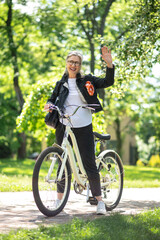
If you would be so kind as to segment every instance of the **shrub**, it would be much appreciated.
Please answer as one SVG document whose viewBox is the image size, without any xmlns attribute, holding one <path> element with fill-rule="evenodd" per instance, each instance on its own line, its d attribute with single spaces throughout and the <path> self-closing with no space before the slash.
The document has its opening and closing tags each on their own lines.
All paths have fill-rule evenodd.
<svg viewBox="0 0 160 240">
<path fill-rule="evenodd" d="M 138 161 L 137 159 L 136 165 L 139 166 L 145 166 L 144 162 L 140 159 Z"/>
<path fill-rule="evenodd" d="M 10 156 L 11 154 L 11 149 L 8 141 L 6 137 L 4 136 L 0 136 L 0 158 L 6 158 Z"/>
<path fill-rule="evenodd" d="M 158 155 L 152 155 L 149 161 L 148 166 L 155 167 L 160 167 L 160 156 Z"/>
</svg>

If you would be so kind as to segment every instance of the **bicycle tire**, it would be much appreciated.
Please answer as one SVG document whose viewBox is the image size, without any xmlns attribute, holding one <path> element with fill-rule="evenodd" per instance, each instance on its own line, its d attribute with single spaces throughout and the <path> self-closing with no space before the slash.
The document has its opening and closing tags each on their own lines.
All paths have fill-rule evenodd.
<svg viewBox="0 0 160 240">
<path fill-rule="evenodd" d="M 61 181 L 57 181 L 58 169 L 62 161 L 60 157 L 63 153 L 63 150 L 57 147 L 49 147 L 42 151 L 37 160 L 34 168 L 32 182 L 32 187 L 34 199 L 37 206 L 40 211 L 45 215 L 49 217 L 54 216 L 58 214 L 62 211 L 66 204 L 69 196 L 71 184 L 71 171 L 70 166 L 68 160 L 67 161 L 64 170 L 63 174 L 63 178 Z M 58 186 L 62 188 L 63 188 L 64 193 L 63 194 L 63 198 L 61 202 L 57 207 L 55 206 L 54 205 L 57 198 L 57 192 Z M 54 161 L 54 166 L 49 177 L 47 175 L 53 161 Z"/>
<path fill-rule="evenodd" d="M 100 163 L 99 168 L 101 186 L 102 194 L 102 198 L 105 203 L 106 207 L 106 210 L 109 211 L 113 210 L 119 203 L 122 195 L 123 187 L 123 167 L 122 162 L 119 156 L 116 152 L 107 150 L 102 152 L 101 151 L 100 157 L 101 155 L 101 160 L 102 160 L 104 164 Z"/>
</svg>

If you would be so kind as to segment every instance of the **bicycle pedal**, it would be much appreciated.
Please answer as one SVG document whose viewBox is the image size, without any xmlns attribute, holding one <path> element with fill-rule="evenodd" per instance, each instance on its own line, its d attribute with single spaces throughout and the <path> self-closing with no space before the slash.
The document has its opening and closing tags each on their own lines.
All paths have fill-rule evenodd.
<svg viewBox="0 0 160 240">
<path fill-rule="evenodd" d="M 97 205 L 98 204 L 98 200 L 94 197 L 89 197 L 88 201 L 86 202 L 88 202 L 92 205 Z"/>
</svg>

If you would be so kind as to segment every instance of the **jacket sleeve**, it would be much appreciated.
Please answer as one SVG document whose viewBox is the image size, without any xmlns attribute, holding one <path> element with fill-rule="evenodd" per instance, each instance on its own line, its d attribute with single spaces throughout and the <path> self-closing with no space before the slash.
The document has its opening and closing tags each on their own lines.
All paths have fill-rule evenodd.
<svg viewBox="0 0 160 240">
<path fill-rule="evenodd" d="M 108 68 L 107 66 L 106 71 L 106 76 L 103 78 L 101 78 L 93 76 L 93 79 L 96 89 L 101 88 L 106 88 L 113 85 L 114 83 L 114 75 L 115 67 L 113 64 L 113 68 Z"/>
<path fill-rule="evenodd" d="M 56 85 L 53 91 L 51 96 L 48 100 L 47 103 L 49 103 L 49 102 L 54 104 L 59 93 L 59 90 L 60 82 L 59 80 L 56 84 Z"/>
</svg>

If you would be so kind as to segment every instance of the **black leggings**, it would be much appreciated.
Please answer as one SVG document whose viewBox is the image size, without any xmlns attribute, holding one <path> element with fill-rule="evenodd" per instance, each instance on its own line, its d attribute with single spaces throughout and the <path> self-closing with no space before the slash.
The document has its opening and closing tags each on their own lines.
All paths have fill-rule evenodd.
<svg viewBox="0 0 160 240">
<path fill-rule="evenodd" d="M 93 135 L 92 124 L 88 125 L 89 126 L 78 128 L 72 128 L 73 131 L 75 135 L 80 153 L 84 167 L 86 171 L 90 185 L 91 191 L 93 196 L 99 196 L 101 195 L 100 178 L 99 174 L 95 161 L 94 139 Z M 65 125 L 59 122 L 59 123 L 56 130 L 56 140 L 59 145 L 62 143 L 65 130 Z M 69 139 L 70 141 L 71 143 L 71 139 Z"/>
</svg>

